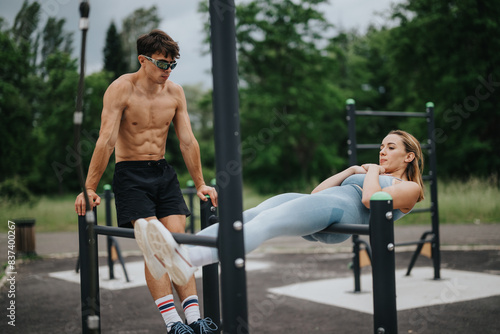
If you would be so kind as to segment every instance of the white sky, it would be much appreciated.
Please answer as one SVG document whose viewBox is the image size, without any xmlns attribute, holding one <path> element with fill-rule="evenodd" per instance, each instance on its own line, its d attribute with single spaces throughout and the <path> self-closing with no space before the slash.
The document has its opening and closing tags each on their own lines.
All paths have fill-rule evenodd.
<svg viewBox="0 0 500 334">
<path fill-rule="evenodd" d="M 103 54 L 106 32 L 113 19 L 120 31 L 123 18 L 129 15 L 138 8 L 149 8 L 153 5 L 157 6 L 159 15 L 162 20 L 159 28 L 170 34 L 180 45 L 181 57 L 179 64 L 173 73 L 171 79 L 181 85 L 202 83 L 204 88 L 212 87 L 212 79 L 209 73 L 211 66 L 211 55 L 201 55 L 201 50 L 207 48 L 202 43 L 203 35 L 202 30 L 203 26 L 202 17 L 197 11 L 199 0 L 99 0 L 90 0 L 89 30 L 87 34 L 86 65 L 86 73 L 102 70 Z M 363 32 L 370 22 L 378 26 L 383 23 L 383 18 L 374 14 L 376 12 L 387 12 L 390 8 L 391 3 L 398 2 L 403 0 L 330 0 L 329 4 L 321 7 L 328 21 L 338 27 L 347 29 L 356 28 Z M 66 19 L 65 29 L 74 32 L 74 57 L 80 56 L 81 33 L 78 27 L 79 17 L 79 0 L 38 0 L 42 7 L 42 19 L 50 16 Z M 0 5 L 0 16 L 7 20 L 10 27 L 24 0 L 1 0 Z"/>
</svg>

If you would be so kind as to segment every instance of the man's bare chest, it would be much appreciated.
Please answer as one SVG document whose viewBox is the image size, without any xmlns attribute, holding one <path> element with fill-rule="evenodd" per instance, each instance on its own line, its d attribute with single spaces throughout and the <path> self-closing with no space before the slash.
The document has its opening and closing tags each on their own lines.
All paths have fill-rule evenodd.
<svg viewBox="0 0 500 334">
<path fill-rule="evenodd" d="M 136 127 L 139 129 L 144 127 L 147 128 L 162 128 L 166 126 L 168 127 L 174 118 L 177 107 L 175 99 L 166 97 L 160 98 L 143 98 L 139 99 L 132 96 L 123 113 L 122 120 L 123 125 Z"/>
</svg>

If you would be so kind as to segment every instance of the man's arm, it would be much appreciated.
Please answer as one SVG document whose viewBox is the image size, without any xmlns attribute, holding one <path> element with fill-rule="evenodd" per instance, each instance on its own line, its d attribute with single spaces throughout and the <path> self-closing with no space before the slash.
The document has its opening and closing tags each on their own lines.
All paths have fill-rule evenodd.
<svg viewBox="0 0 500 334">
<path fill-rule="evenodd" d="M 124 110 L 126 106 L 127 97 L 130 95 L 127 93 L 131 88 L 129 82 L 122 80 L 117 80 L 108 87 L 103 99 L 103 108 L 101 116 L 101 125 L 99 135 L 92 157 L 89 168 L 85 185 L 91 206 L 91 208 L 100 204 L 100 198 L 96 193 L 97 186 L 108 164 L 111 155 L 114 149 L 117 138 L 120 125 L 120 121 Z M 80 215 L 84 215 L 86 210 L 86 205 L 83 193 L 77 196 L 75 203 L 75 210 Z"/>
<path fill-rule="evenodd" d="M 206 185 L 203 178 L 201 162 L 199 145 L 192 131 L 189 116 L 187 110 L 187 105 L 184 92 L 181 86 L 177 85 L 175 86 L 178 102 L 178 106 L 173 121 L 176 133 L 180 143 L 180 149 L 187 168 L 195 184 L 197 191 L 197 196 L 203 200 L 206 200 L 205 195 L 209 195 L 214 206 L 217 206 L 217 193 L 215 189 Z"/>
</svg>

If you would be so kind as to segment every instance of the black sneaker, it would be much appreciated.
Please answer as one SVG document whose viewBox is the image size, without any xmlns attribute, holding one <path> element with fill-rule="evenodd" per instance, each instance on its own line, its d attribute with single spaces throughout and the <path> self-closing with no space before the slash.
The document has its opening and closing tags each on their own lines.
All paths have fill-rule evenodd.
<svg viewBox="0 0 500 334">
<path fill-rule="evenodd" d="M 192 334 L 194 333 L 192 329 L 187 325 L 181 322 L 175 322 L 170 328 L 170 329 L 167 334 Z M 170 322 L 167 326 L 171 324 Z"/>
<path fill-rule="evenodd" d="M 193 331 L 196 334 L 211 334 L 215 333 L 218 329 L 217 325 L 209 318 L 208 317 L 204 319 L 199 319 L 193 323 L 189 324 L 189 326 Z"/>
</svg>

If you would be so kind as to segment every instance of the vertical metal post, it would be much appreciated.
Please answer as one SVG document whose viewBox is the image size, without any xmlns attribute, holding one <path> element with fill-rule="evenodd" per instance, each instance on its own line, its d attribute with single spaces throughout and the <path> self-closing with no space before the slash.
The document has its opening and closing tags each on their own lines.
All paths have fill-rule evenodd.
<svg viewBox="0 0 500 334">
<path fill-rule="evenodd" d="M 216 324 L 220 330 L 220 324 L 219 281 L 219 266 L 218 262 L 213 264 L 207 265 L 202 268 L 203 278 L 203 297 L 204 317 L 210 317 Z M 212 206 L 210 201 L 205 202 L 200 200 L 200 216 L 201 228 L 203 229 L 214 223 L 214 218 L 216 218 L 216 208 Z"/>
<path fill-rule="evenodd" d="M 235 0 L 210 0 L 211 36 L 213 83 L 213 99 L 217 178 L 217 182 L 220 191 L 219 200 L 220 223 L 219 228 L 219 253 L 221 264 L 221 272 L 223 333 L 248 333 L 248 313 L 246 284 L 245 257 L 243 238 L 242 209 L 242 171 L 241 156 L 239 152 L 240 142 L 239 117 L 238 84 L 236 54 Z"/>
<path fill-rule="evenodd" d="M 100 308 L 99 291 L 97 247 L 97 236 L 93 229 L 93 223 L 87 223 L 85 216 L 78 216 L 79 236 L 80 269 L 81 291 L 82 332 L 82 334 L 100 333 Z M 94 223 L 96 220 L 96 212 L 94 209 Z"/>
<path fill-rule="evenodd" d="M 355 109 L 355 103 L 354 99 L 346 99 L 346 109 L 347 115 L 346 117 L 348 125 L 348 147 L 349 165 L 352 166 L 357 164 L 357 147 L 356 132 Z M 361 285 L 360 276 L 361 272 L 360 263 L 360 258 L 359 253 L 360 249 L 359 236 L 357 235 L 352 235 L 353 247 L 353 263 L 354 287 L 354 292 L 361 292 Z"/>
<path fill-rule="evenodd" d="M 112 226 L 111 207 L 111 186 L 107 184 L 104 187 L 105 210 L 106 226 Z M 114 279 L 114 265 L 112 257 L 112 247 L 113 245 L 112 240 L 112 236 L 106 236 L 107 244 L 107 259 L 110 279 Z"/>
<path fill-rule="evenodd" d="M 434 270 L 434 279 L 440 279 L 440 265 L 441 261 L 440 254 L 439 219 L 438 204 L 437 177 L 437 163 L 436 150 L 435 135 L 434 131 L 435 127 L 434 114 L 434 105 L 431 101 L 426 104 L 426 111 L 428 115 L 427 119 L 428 125 L 428 135 L 430 147 L 429 157 L 431 180 L 431 209 L 432 231 L 434 235 L 432 245 L 432 255 Z"/>
<path fill-rule="evenodd" d="M 358 235 L 354 235 L 352 236 L 353 244 L 353 264 L 354 284 L 354 292 L 361 292 L 360 271 L 361 271 L 360 264 L 360 258 L 359 254 L 360 250 L 359 236 Z"/>
<path fill-rule="evenodd" d="M 397 334 L 396 282 L 395 277 L 394 231 L 392 210 L 393 206 L 392 198 L 387 192 L 378 192 L 371 196 L 370 205 L 370 241 L 372 248 L 373 299 L 374 315 L 374 334 Z"/>
<path fill-rule="evenodd" d="M 356 133 L 355 110 L 355 101 L 352 99 L 348 99 L 346 102 L 346 106 L 347 116 L 346 116 L 348 124 L 348 145 L 349 165 L 351 166 L 357 164 L 357 150 L 356 145 L 357 147 Z"/>
<path fill-rule="evenodd" d="M 190 191 L 188 192 L 189 208 L 191 212 L 190 219 L 190 233 L 193 234 L 195 233 L 195 221 L 194 204 L 195 186 L 194 181 L 190 180 L 188 181 L 187 182 L 187 186 Z"/>
</svg>

